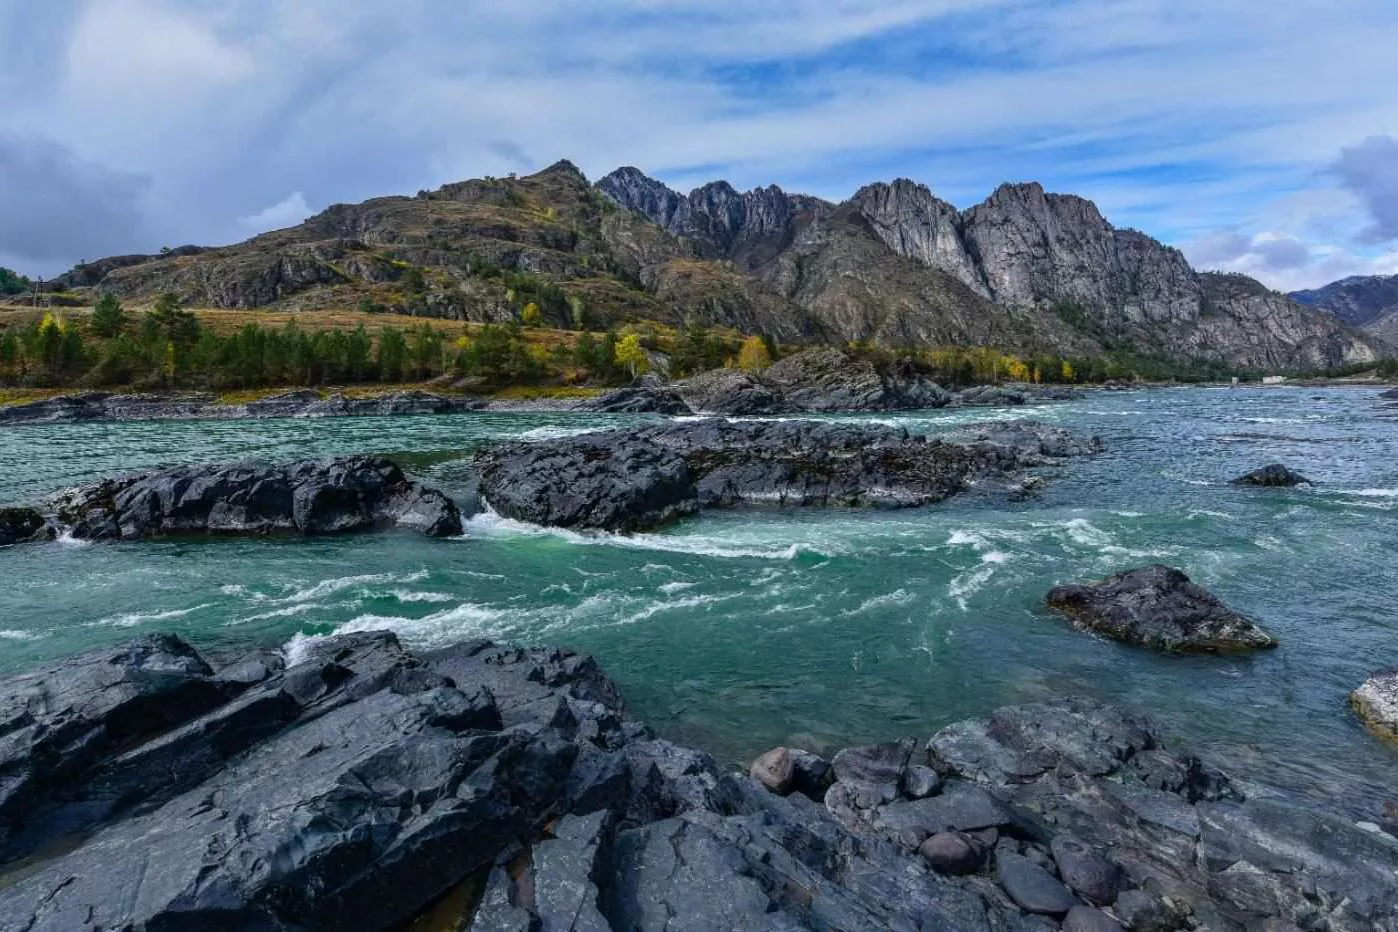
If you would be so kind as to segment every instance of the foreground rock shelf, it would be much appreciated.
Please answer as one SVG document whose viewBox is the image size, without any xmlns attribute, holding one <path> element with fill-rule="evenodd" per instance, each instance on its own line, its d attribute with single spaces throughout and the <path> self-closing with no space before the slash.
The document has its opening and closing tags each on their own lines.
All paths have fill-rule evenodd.
<svg viewBox="0 0 1398 932">
<path fill-rule="evenodd" d="M 743 422 L 709 420 L 594 433 L 551 441 L 500 443 L 476 456 L 482 496 L 496 511 L 510 518 L 540 525 L 622 531 L 646 531 L 702 509 L 739 505 L 915 507 L 938 502 L 977 486 L 1021 494 L 1038 480 L 1021 471 L 1102 451 L 1101 440 L 1031 421 L 971 426 L 945 439 L 919 437 L 897 427 L 804 420 Z"/>
<path fill-rule="evenodd" d="M 414 655 L 385 633 L 303 642 L 289 656 L 261 651 L 213 663 L 173 636 L 155 636 L 0 682 L 0 929 L 30 932 L 131 929 L 379 930 L 431 916 L 431 928 L 501 929 L 956 930 L 999 932 L 1063 929 L 1398 931 L 1398 839 L 1266 794 L 1245 794 L 1228 776 L 1163 743 L 1148 720 L 1080 699 L 1014 707 L 916 739 L 840 752 L 830 766 L 805 752 L 773 752 L 755 770 L 787 796 L 720 769 L 709 756 L 666 742 L 627 717 L 619 692 L 590 659 L 562 651 L 506 649 L 478 641 Z"/>
</svg>

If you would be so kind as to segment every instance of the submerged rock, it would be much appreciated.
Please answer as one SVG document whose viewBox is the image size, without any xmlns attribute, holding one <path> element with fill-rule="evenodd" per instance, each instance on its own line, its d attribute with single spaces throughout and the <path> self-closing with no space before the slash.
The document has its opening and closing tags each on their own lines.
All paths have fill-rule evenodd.
<svg viewBox="0 0 1398 932">
<path fill-rule="evenodd" d="M 491 447 L 477 456 L 483 498 L 502 515 L 537 524 L 630 531 L 650 529 L 699 509 L 740 505 L 914 507 L 940 502 L 977 484 L 1010 488 L 1013 471 L 1057 459 L 1044 451 L 1077 452 L 1058 428 L 1026 424 L 1012 443 L 982 439 L 965 444 L 914 436 L 899 428 L 802 420 L 770 422 L 703 421 L 597 433 L 535 443 L 512 442 Z M 1101 448 L 1097 443 L 1079 442 L 1083 453 Z"/>
<path fill-rule="evenodd" d="M 0 509 L 0 547 L 50 538 L 54 535 L 54 531 L 42 514 L 31 508 L 8 507 Z"/>
<path fill-rule="evenodd" d="M 433 537 L 461 534 L 461 518 L 456 504 L 441 492 L 409 479 L 395 463 L 376 457 L 348 457 L 280 465 L 252 462 L 229 466 L 189 466 L 103 481 L 55 495 L 49 504 L 76 538 L 98 540 L 134 540 L 157 536 L 216 534 L 256 535 L 274 533 L 337 534 L 397 525 L 417 529 Z"/>
<path fill-rule="evenodd" d="M 1398 668 L 1376 673 L 1350 694 L 1350 706 L 1370 730 L 1381 736 L 1398 740 Z"/>
<path fill-rule="evenodd" d="M 1179 570 L 1159 564 L 1113 575 L 1095 584 L 1062 586 L 1051 590 L 1046 597 L 1047 604 L 1067 616 L 1076 627 L 1129 643 L 1171 652 L 1202 652 L 1213 653 L 1275 647 L 1276 640 L 1252 621 L 1229 608 Z"/>
<path fill-rule="evenodd" d="M 1271 487 L 1288 487 L 1310 484 L 1309 480 L 1305 477 L 1280 464 L 1271 464 L 1234 479 L 1232 484 Z"/>
</svg>

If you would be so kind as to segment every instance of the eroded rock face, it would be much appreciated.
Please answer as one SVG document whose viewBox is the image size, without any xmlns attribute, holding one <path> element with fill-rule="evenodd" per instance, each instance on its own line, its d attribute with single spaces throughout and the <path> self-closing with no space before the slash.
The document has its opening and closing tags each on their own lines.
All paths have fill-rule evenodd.
<svg viewBox="0 0 1398 932">
<path fill-rule="evenodd" d="M 1293 471 L 1281 464 L 1271 464 L 1248 473 L 1234 480 L 1232 484 L 1271 487 L 1288 487 L 1311 484 L 1306 477 Z"/>
<path fill-rule="evenodd" d="M 631 531 L 651 529 L 702 508 L 743 505 L 913 507 L 939 502 L 976 484 L 1007 483 L 1017 469 L 1043 465 L 1058 456 L 1097 451 L 1090 441 L 1070 442 L 1051 428 L 1025 425 L 1018 431 L 987 432 L 973 443 L 953 443 L 913 436 L 900 428 L 812 421 L 740 422 L 708 420 L 599 433 L 542 442 L 500 444 L 477 456 L 483 498 L 507 517 L 543 525 Z"/>
<path fill-rule="evenodd" d="M 787 400 L 755 376 L 739 369 L 718 369 L 693 376 L 678 383 L 673 387 L 694 413 L 740 416 L 769 415 L 789 413 L 796 410 Z"/>
<path fill-rule="evenodd" d="M 817 412 L 852 411 L 879 411 L 944 407 L 951 396 L 932 382 L 911 369 L 883 371 L 869 360 L 857 358 L 835 349 L 810 350 L 784 358 L 767 369 L 761 378 L 797 410 Z"/>
<path fill-rule="evenodd" d="M 1217 653 L 1274 647 L 1277 640 L 1249 619 L 1229 609 L 1214 596 L 1191 581 L 1183 572 L 1161 564 L 1117 574 L 1095 584 L 1065 586 L 1052 589 L 1046 598 L 1048 605 L 1066 615 L 1076 627 L 1129 643 L 1165 651 Z"/>
<path fill-rule="evenodd" d="M 1367 727 L 1381 736 L 1398 740 L 1398 668 L 1376 673 L 1350 695 L 1350 705 Z"/>
<path fill-rule="evenodd" d="M 461 518 L 455 502 L 440 492 L 407 478 L 400 468 L 388 460 L 372 457 L 349 457 L 280 465 L 252 462 L 231 466 L 189 466 L 103 481 L 54 496 L 50 503 L 60 522 L 70 528 L 74 538 L 97 540 L 130 540 L 171 535 L 300 533 L 309 535 L 353 532 L 395 525 L 413 528 L 435 537 L 462 533 Z"/>
</svg>

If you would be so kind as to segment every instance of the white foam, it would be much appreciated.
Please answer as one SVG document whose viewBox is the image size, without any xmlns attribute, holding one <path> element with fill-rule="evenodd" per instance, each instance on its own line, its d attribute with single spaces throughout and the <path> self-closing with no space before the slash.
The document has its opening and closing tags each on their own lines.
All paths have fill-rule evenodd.
<svg viewBox="0 0 1398 932">
<path fill-rule="evenodd" d="M 530 429 L 513 436 L 513 439 L 531 442 L 567 438 L 597 432 L 602 429 L 596 425 L 567 427 L 559 426 L 543 426 Z"/>
<path fill-rule="evenodd" d="M 1085 519 L 1077 518 L 1069 521 L 1063 526 L 1070 540 L 1082 546 L 1101 547 L 1110 546 L 1113 542 L 1111 535 L 1093 525 Z"/>
<path fill-rule="evenodd" d="M 901 588 L 892 592 L 865 599 L 857 608 L 840 613 L 846 617 L 853 616 L 878 608 L 891 605 L 905 605 L 910 604 L 916 600 L 916 596 Z"/>
<path fill-rule="evenodd" d="M 1370 498 L 1398 498 L 1398 489 L 1376 488 L 1368 488 L 1357 490 L 1344 490 L 1346 494 Z"/>
<path fill-rule="evenodd" d="M 291 668 L 305 662 L 310 651 L 316 644 L 326 639 L 325 635 L 308 635 L 298 632 L 283 646 L 282 653 L 287 667 Z"/>
<path fill-rule="evenodd" d="M 323 607 L 320 603 L 301 603 L 290 606 L 241 618 L 229 623 L 230 626 L 243 624 L 257 621 L 296 616 Z"/>
<path fill-rule="evenodd" d="M 661 602 L 650 605 L 638 612 L 620 619 L 620 624 L 632 624 L 643 621 L 662 613 L 672 611 L 693 608 L 703 607 L 727 601 L 737 597 L 737 592 L 723 595 L 698 595 L 673 601 Z"/>
<path fill-rule="evenodd" d="M 115 616 L 111 616 L 92 622 L 85 623 L 86 627 L 133 627 L 149 622 L 170 620 L 186 616 L 202 609 L 209 608 L 213 603 L 204 603 L 189 608 L 150 613 L 127 613 Z"/>
<path fill-rule="evenodd" d="M 466 522 L 466 536 L 507 537 L 551 537 L 573 544 L 589 546 L 610 546 L 647 551 L 655 551 L 721 558 L 751 558 L 771 560 L 793 560 L 803 553 L 827 557 L 832 555 L 802 543 L 796 543 L 780 548 L 759 548 L 720 538 L 643 534 L 626 535 L 600 531 L 582 532 L 559 528 L 549 528 L 509 519 L 487 509 Z"/>
<path fill-rule="evenodd" d="M 670 595 L 693 587 L 698 584 L 691 582 L 675 581 L 661 585 L 657 590 L 664 594 Z"/>
<path fill-rule="evenodd" d="M 424 592 L 398 589 L 392 591 L 391 595 L 399 601 L 405 603 L 442 603 L 452 601 L 455 597 L 450 594 L 434 592 Z"/>
<path fill-rule="evenodd" d="M 366 574 L 329 579 L 276 600 L 280 603 L 313 601 L 352 588 L 377 584 L 408 583 L 422 581 L 428 577 L 428 571 L 424 569 L 407 575 L 386 574 Z"/>
<path fill-rule="evenodd" d="M 31 641 L 38 640 L 46 636 L 40 633 L 10 629 L 0 629 L 0 640 L 23 641 Z"/>
</svg>

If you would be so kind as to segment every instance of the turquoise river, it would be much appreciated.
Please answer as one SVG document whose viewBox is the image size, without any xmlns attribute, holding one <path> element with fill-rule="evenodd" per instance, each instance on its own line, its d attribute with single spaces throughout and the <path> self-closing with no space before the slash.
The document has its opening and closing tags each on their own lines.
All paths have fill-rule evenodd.
<svg viewBox="0 0 1398 932">
<path fill-rule="evenodd" d="M 145 632 L 173 629 L 201 646 L 282 645 L 333 632 L 391 629 L 418 647 L 481 635 L 510 643 L 562 645 L 593 652 L 622 686 L 634 713 L 668 737 L 710 749 L 724 763 L 737 763 L 778 742 L 823 750 L 910 734 L 927 736 L 944 724 L 1007 704 L 1073 693 L 1117 701 L 1152 712 L 1173 735 L 1237 770 L 1361 813 L 1398 794 L 1398 751 L 1367 734 L 1348 711 L 1345 696 L 1375 670 L 1398 663 L 1398 413 L 1368 389 L 1186 389 L 1091 395 L 1048 407 L 862 415 L 931 434 L 971 420 L 1032 417 L 1100 434 L 1108 452 L 1061 467 L 1039 497 L 1004 507 L 966 502 L 907 512 L 745 510 L 701 516 L 665 532 L 631 537 L 546 531 L 485 514 L 470 520 L 464 537 L 440 542 L 398 532 L 336 539 L 182 540 L 113 545 L 60 542 L 0 549 L 0 673 Z M 161 465 L 363 452 L 384 453 L 450 492 L 467 486 L 471 451 L 500 438 L 542 438 L 641 419 L 567 414 L 467 414 L 417 418 L 35 425 L 0 429 L 0 502 L 30 502 L 79 481 Z M 1078 633 L 1040 607 L 1049 587 L 1156 561 L 1176 565 L 1280 637 L 1280 649 L 1245 658 L 1161 656 Z M 1313 478 L 1314 488 L 1274 490 L 1232 487 L 1230 477 L 1277 460 Z"/>
</svg>

